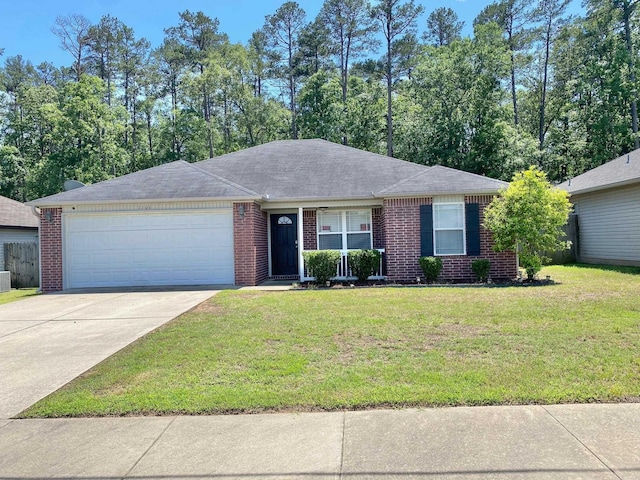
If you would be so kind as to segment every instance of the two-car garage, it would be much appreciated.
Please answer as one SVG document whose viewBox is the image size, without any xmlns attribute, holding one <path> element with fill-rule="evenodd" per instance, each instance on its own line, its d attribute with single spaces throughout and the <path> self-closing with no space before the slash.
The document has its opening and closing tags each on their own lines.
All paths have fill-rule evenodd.
<svg viewBox="0 0 640 480">
<path fill-rule="evenodd" d="M 62 214 L 63 239 L 64 288 L 136 286 L 234 284 L 233 216 L 230 208 L 196 211 L 77 212 Z"/>
</svg>

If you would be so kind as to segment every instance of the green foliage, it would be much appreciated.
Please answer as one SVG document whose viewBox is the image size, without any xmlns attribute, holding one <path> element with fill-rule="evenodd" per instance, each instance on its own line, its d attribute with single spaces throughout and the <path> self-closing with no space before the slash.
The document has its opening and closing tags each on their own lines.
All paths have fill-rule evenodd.
<svg viewBox="0 0 640 480">
<path fill-rule="evenodd" d="M 337 250 L 317 250 L 315 251 L 304 251 L 303 254 L 304 260 L 310 275 L 314 276 L 317 284 L 323 285 L 333 277 L 335 277 L 337 272 L 337 266 L 341 258 L 341 253 Z"/>
<path fill-rule="evenodd" d="M 421 268 L 424 274 L 426 282 L 430 283 L 435 282 L 438 278 L 443 267 L 443 263 L 441 257 L 419 257 L 419 263 Z"/>
<path fill-rule="evenodd" d="M 564 234 L 562 227 L 566 224 L 571 208 L 567 192 L 553 188 L 542 171 L 532 166 L 527 170 L 516 174 L 508 188 L 502 191 L 485 210 L 484 226 L 492 232 L 494 241 L 494 250 L 499 251 L 509 250 L 517 253 L 521 264 L 527 271 L 528 278 L 532 279 L 547 259 L 544 253 L 569 248 L 570 243 L 560 240 Z"/>
<path fill-rule="evenodd" d="M 490 273 L 491 263 L 489 259 L 477 259 L 472 261 L 471 268 L 476 277 L 478 281 L 482 282 L 486 281 L 489 277 Z"/>
<path fill-rule="evenodd" d="M 377 270 L 379 268 L 381 255 L 379 251 L 374 249 L 364 249 L 360 250 L 350 250 L 348 253 L 348 263 L 352 273 L 358 278 L 358 280 L 363 282 L 367 280 L 369 276 L 373 275 Z"/>
<path fill-rule="evenodd" d="M 315 19 L 307 19 L 297 2 L 284 2 L 251 37 L 247 45 L 230 42 L 217 20 L 199 12 L 181 11 L 158 47 L 135 35 L 132 28 L 107 15 L 93 26 L 82 16 L 64 16 L 55 31 L 73 34 L 61 43 L 68 54 L 69 65 L 58 69 L 48 62 L 36 66 L 19 55 L 4 57 L 0 72 L 0 192 L 23 201 L 58 191 L 66 177 L 93 182 L 175 160 L 197 161 L 281 138 L 317 137 L 427 165 L 439 164 L 506 180 L 529 165 L 538 165 L 552 182 L 564 180 L 635 149 L 632 115 L 637 100 L 640 33 L 636 0 L 586 0 L 584 17 L 567 17 L 567 0 L 499 0 L 484 8 L 474 22 L 474 34 L 461 39 L 457 13 L 448 8 L 436 8 L 420 26 L 415 21 L 422 8 L 416 0 L 326 0 Z M 372 56 L 380 39 L 382 57 Z M 430 45 L 418 44 L 422 33 Z"/>
</svg>

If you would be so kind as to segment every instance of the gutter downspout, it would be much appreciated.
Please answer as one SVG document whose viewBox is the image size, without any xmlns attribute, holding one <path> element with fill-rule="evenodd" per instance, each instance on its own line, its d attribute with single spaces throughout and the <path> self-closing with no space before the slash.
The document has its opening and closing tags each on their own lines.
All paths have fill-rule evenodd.
<svg viewBox="0 0 640 480">
<path fill-rule="evenodd" d="M 38 217 L 39 221 L 38 224 L 38 247 L 39 269 L 39 287 L 36 293 L 42 293 L 42 266 L 41 243 L 41 221 L 40 210 L 35 206 L 31 206 L 31 209 L 34 215 Z"/>
</svg>

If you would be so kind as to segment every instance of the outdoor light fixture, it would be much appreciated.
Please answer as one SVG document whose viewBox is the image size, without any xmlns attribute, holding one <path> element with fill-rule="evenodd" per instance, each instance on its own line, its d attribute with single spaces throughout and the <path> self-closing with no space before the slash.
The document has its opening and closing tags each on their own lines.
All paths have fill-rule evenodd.
<svg viewBox="0 0 640 480">
<path fill-rule="evenodd" d="M 47 210 L 44 212 L 44 216 L 45 218 L 48 223 L 52 223 L 53 217 L 53 213 L 51 210 Z"/>
<path fill-rule="evenodd" d="M 245 207 L 244 205 L 240 205 L 238 208 L 238 212 L 241 218 L 244 218 L 245 214 Z"/>
</svg>

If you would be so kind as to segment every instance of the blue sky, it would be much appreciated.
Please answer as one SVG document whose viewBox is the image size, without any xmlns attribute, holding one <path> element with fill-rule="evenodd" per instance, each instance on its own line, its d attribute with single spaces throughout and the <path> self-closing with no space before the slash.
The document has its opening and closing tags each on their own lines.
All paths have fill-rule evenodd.
<svg viewBox="0 0 640 480">
<path fill-rule="evenodd" d="M 160 45 L 164 36 L 163 29 L 177 24 L 179 12 L 186 10 L 201 11 L 211 17 L 217 17 L 220 21 L 220 29 L 229 35 L 232 42 L 246 43 L 251 34 L 264 24 L 265 15 L 273 14 L 285 0 L 94 0 L 6 0 L 0 20 L 0 47 L 5 49 L 4 57 L 19 55 L 36 65 L 47 60 L 58 66 L 71 64 L 71 56 L 59 48 L 59 41 L 50 30 L 57 15 L 82 14 L 95 24 L 101 17 L 108 14 L 119 19 L 134 30 L 137 37 L 146 37 L 154 47 Z M 426 9 L 419 23 L 422 32 L 428 13 L 441 6 L 452 8 L 467 25 L 465 33 L 471 33 L 470 25 L 476 16 L 491 0 L 415 0 Z M 322 4 L 322 0 L 298 0 L 299 5 L 306 11 L 308 20 L 314 19 Z M 573 0 L 572 13 L 582 14 L 579 0 Z"/>
</svg>

